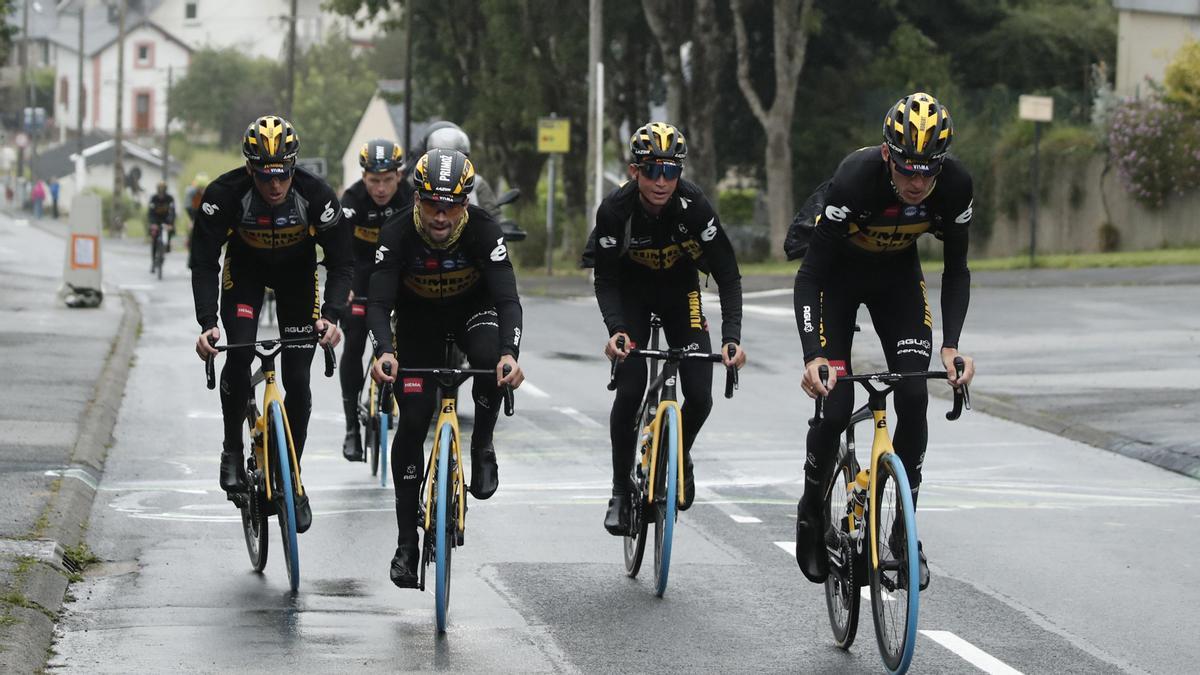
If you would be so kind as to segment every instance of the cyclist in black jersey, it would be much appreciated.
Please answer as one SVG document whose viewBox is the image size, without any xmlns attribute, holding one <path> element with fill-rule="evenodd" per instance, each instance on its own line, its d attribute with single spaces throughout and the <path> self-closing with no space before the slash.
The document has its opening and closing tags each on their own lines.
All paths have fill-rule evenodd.
<svg viewBox="0 0 1200 675">
<path fill-rule="evenodd" d="M 927 231 L 943 241 L 944 265 L 941 294 L 942 338 L 939 355 L 953 387 L 969 383 L 975 373 L 972 358 L 963 356 L 967 368 L 959 378 L 953 364 L 969 302 L 970 274 L 967 266 L 968 228 L 972 214 L 972 179 L 960 161 L 947 155 L 952 139 L 952 125 L 946 108 L 926 93 L 916 93 L 899 100 L 884 117 L 884 144 L 856 150 L 843 160 L 829 184 L 825 206 L 795 281 L 795 313 L 806 365 L 801 388 L 811 397 L 828 396 L 822 423 L 808 432 L 804 493 L 798 505 L 796 560 L 810 581 L 823 582 L 828 573 L 821 502 L 842 432 L 849 422 L 853 400 L 852 387 L 835 387 L 838 376 L 852 373 L 850 354 L 858 305 L 866 304 L 883 347 L 888 369 L 895 372 L 926 371 L 933 353 L 932 319 L 915 241 Z M 927 439 L 927 383 L 922 378 L 897 385 L 894 395 L 896 415 L 894 446 L 905 467 L 916 503 Z M 928 568 L 923 550 L 920 554 L 921 589 L 928 585 Z M 817 370 L 823 365 L 830 371 L 827 385 L 821 384 Z"/>
<path fill-rule="evenodd" d="M 150 226 L 150 234 L 152 238 L 157 237 L 157 228 L 165 225 L 168 229 L 168 243 L 166 251 L 170 251 L 170 243 L 173 238 L 175 230 L 174 224 L 176 214 L 174 197 L 167 192 L 167 183 L 159 182 L 156 187 L 156 192 L 150 197 L 147 210 L 148 222 Z M 154 271 L 152 262 L 151 272 Z"/>
<path fill-rule="evenodd" d="M 290 122 L 274 115 L 257 118 L 244 133 L 242 149 L 246 164 L 220 176 L 206 187 L 194 227 L 190 263 L 196 316 L 202 330 L 195 347 L 201 360 L 217 353 L 211 343 L 220 339 L 218 312 L 230 345 L 254 341 L 265 287 L 275 289 L 281 338 L 320 334 L 320 343 L 336 346 L 342 337 L 337 326 L 349 293 L 353 271 L 352 234 L 340 221 L 341 207 L 333 190 L 321 180 L 294 165 L 300 142 Z M 228 350 L 220 378 L 224 436 L 219 485 L 229 494 L 245 489 L 242 425 L 250 392 L 250 365 L 255 353 L 249 349 Z M 290 344 L 282 351 L 281 368 L 287 414 L 298 463 L 304 450 L 311 407 L 309 376 L 315 344 Z M 297 531 L 306 532 L 312 520 L 307 492 L 297 500 Z M 315 245 L 322 246 L 327 274 L 324 303 L 320 304 Z M 226 246 L 223 268 L 220 262 L 222 246 Z"/>
<path fill-rule="evenodd" d="M 513 267 L 499 226 L 484 209 L 468 204 L 475 171 L 469 159 L 458 151 L 437 149 L 425 153 L 415 165 L 416 203 L 410 213 L 397 214 L 385 224 L 375 256 L 375 269 L 370 280 L 367 323 L 377 361 L 371 375 L 378 382 L 394 382 L 399 362 L 406 367 L 444 367 L 445 334 L 451 332 L 474 369 L 495 369 L 495 382 L 476 377 L 471 388 L 476 411 L 471 440 L 472 467 L 469 490 L 476 499 L 487 500 L 498 488 L 498 472 L 492 436 L 499 412 L 502 384 L 518 387 L 525 377 L 517 361 L 522 329 L 522 314 Z M 404 377 L 395 390 L 400 400 L 400 412 L 392 449 L 399 545 L 390 566 L 390 579 L 401 588 L 414 588 L 417 584 L 418 555 L 416 522 L 424 443 L 436 406 L 436 381 L 420 377 Z M 383 373 L 384 365 L 390 366 L 390 375 Z"/>
<path fill-rule="evenodd" d="M 630 141 L 629 181 L 608 195 L 597 210 L 594 238 L 595 293 L 610 337 L 604 349 L 609 359 L 624 359 L 630 349 L 645 345 L 649 337 L 651 312 L 660 316 L 668 345 L 700 352 L 711 352 L 707 321 L 702 311 L 697 269 L 704 267 L 718 283 L 722 317 L 721 344 L 726 366 L 742 367 L 747 356 L 740 346 L 731 361 L 726 347 L 740 344 L 742 309 L 741 278 L 734 252 L 714 209 L 698 186 L 680 178 L 687 150 L 685 137 L 672 125 L 655 121 L 636 130 Z M 646 386 L 647 366 L 641 362 L 627 362 L 618 369 L 616 394 L 610 415 L 610 434 L 613 468 L 612 496 L 605 519 L 605 528 L 615 536 L 627 536 L 630 522 L 630 486 L 636 432 L 637 409 Z M 681 389 L 685 400 L 682 409 L 685 493 L 681 509 L 689 508 L 696 492 L 690 449 L 711 408 L 711 364 L 688 360 L 680 365 Z M 624 348 L 617 348 L 620 337 L 624 337 Z"/>
<path fill-rule="evenodd" d="M 342 453 L 348 461 L 363 461 L 363 450 L 358 417 L 358 401 L 363 382 L 362 356 L 366 341 L 366 313 L 369 281 L 374 265 L 375 252 L 383 223 L 395 214 L 411 214 L 413 191 L 404 188 L 403 151 L 395 141 L 378 139 L 364 143 L 358 156 L 363 177 L 344 192 L 341 202 L 345 227 L 354 233 L 354 277 L 348 313 L 342 319 L 345 339 L 339 373 L 346 423 L 346 433 Z"/>
</svg>

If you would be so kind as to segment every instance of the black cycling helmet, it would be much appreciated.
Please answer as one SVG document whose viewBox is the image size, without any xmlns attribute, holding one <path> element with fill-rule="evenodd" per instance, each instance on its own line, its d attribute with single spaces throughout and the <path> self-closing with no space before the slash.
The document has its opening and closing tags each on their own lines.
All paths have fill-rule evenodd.
<svg viewBox="0 0 1200 675">
<path fill-rule="evenodd" d="M 474 185 L 475 175 L 473 164 L 462 152 L 436 148 L 427 152 L 418 160 L 413 178 L 419 197 L 423 199 L 463 204 L 467 202 Z"/>
<path fill-rule="evenodd" d="M 399 170 L 402 166 L 403 158 L 403 151 L 398 143 L 384 139 L 375 139 L 363 144 L 359 154 L 359 165 L 365 171 L 376 173 L 382 173 Z"/>
<path fill-rule="evenodd" d="M 677 128 L 670 124 L 662 122 L 652 122 L 641 127 L 634 132 L 630 140 L 630 153 L 634 163 L 661 160 L 672 161 L 681 163 L 687 157 L 687 148 L 686 141 L 683 135 Z"/>
<path fill-rule="evenodd" d="M 901 99 L 889 109 L 884 121 L 884 139 L 894 160 L 918 171 L 934 171 L 949 151 L 953 135 L 953 129 L 948 110 L 929 94 L 918 92 Z"/>
<path fill-rule="evenodd" d="M 281 117 L 273 115 L 267 115 L 258 118 L 248 126 L 243 137 L 242 151 L 247 162 L 255 166 L 256 170 L 273 173 L 284 173 L 291 170 L 297 156 L 299 148 L 298 136 L 292 124 Z"/>
<path fill-rule="evenodd" d="M 468 157 L 470 156 L 470 140 L 465 131 L 452 123 L 447 126 L 441 127 L 430 132 L 426 138 L 426 149 L 431 150 L 436 148 L 441 149 L 455 150 Z"/>
</svg>

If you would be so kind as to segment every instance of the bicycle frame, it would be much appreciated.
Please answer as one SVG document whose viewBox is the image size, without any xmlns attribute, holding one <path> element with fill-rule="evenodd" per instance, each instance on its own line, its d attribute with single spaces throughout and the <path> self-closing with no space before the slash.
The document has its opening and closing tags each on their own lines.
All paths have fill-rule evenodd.
<svg viewBox="0 0 1200 675">
<path fill-rule="evenodd" d="M 662 431 L 670 408 L 675 409 L 676 437 L 681 441 L 676 444 L 677 466 L 682 467 L 684 462 L 682 446 L 682 415 L 676 392 L 678 363 L 669 360 L 664 366 L 663 371 L 649 389 L 660 394 L 654 418 L 648 428 L 650 448 L 641 458 L 643 472 L 649 472 L 649 488 L 647 492 L 646 503 L 653 503 L 655 499 L 656 474 L 659 466 L 658 455 L 663 436 Z M 682 504 L 684 497 L 684 479 L 682 471 L 677 471 L 677 504 Z"/>
<path fill-rule="evenodd" d="M 262 375 L 266 386 L 263 394 L 261 412 L 255 420 L 251 435 L 256 462 L 266 476 L 271 476 L 270 459 L 270 429 L 267 412 L 272 402 L 277 402 L 282 413 L 291 467 L 297 488 L 297 496 L 303 496 L 305 492 L 299 473 L 299 464 L 297 459 L 289 420 L 287 416 L 282 393 L 276 382 L 276 372 L 274 364 L 274 355 L 262 357 Z M 273 500 L 271 481 L 265 481 L 267 501 Z"/>
<path fill-rule="evenodd" d="M 458 384 L 450 388 L 439 387 L 440 401 L 439 412 L 435 428 L 436 430 L 425 476 L 425 498 L 424 529 L 429 532 L 434 506 L 434 496 L 435 481 L 429 479 L 439 462 L 443 438 L 446 433 L 450 433 L 449 448 L 449 464 L 452 468 L 450 479 L 453 494 L 457 501 L 456 526 L 457 534 L 462 535 L 465 531 L 465 481 L 459 441 L 459 427 L 456 406 Z"/>
</svg>

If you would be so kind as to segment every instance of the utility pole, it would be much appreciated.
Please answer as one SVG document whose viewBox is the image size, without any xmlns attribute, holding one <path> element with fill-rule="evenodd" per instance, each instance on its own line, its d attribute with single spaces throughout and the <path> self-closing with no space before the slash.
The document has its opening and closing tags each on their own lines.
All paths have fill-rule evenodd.
<svg viewBox="0 0 1200 675">
<path fill-rule="evenodd" d="M 77 94 L 76 104 L 77 108 L 77 152 L 81 157 L 84 149 L 84 102 L 85 90 L 83 81 L 84 71 L 84 19 L 85 5 L 81 2 L 78 8 L 79 27 L 78 34 Z M 97 104 L 94 100 L 93 105 Z"/>
<path fill-rule="evenodd" d="M 124 187 L 123 152 L 123 98 L 124 72 L 126 0 L 117 0 L 119 9 L 118 30 L 118 61 L 117 84 L 116 117 L 114 139 L 113 186 L 111 214 L 112 218 L 111 228 L 113 233 L 119 236 L 124 234 L 124 215 L 121 209 Z"/>
<path fill-rule="evenodd" d="M 586 165 L 587 183 L 593 191 L 591 205 L 598 206 L 603 196 L 600 194 L 603 178 L 599 175 L 602 164 L 602 155 L 603 121 L 597 104 L 599 93 L 598 88 L 601 84 L 598 71 L 602 52 L 602 42 L 603 0 L 589 0 L 588 80 L 587 155 Z"/>
<path fill-rule="evenodd" d="M 291 0 L 290 11 L 287 65 L 287 87 L 284 111 L 284 117 L 292 122 L 295 87 L 295 75 L 297 19 L 297 0 Z"/>
<path fill-rule="evenodd" d="M 412 42 L 412 26 L 413 4 L 412 0 L 405 0 L 404 10 L 406 51 L 404 85 L 404 151 L 407 155 L 411 150 L 412 139 L 411 134 L 412 68 L 413 51 Z"/>
<path fill-rule="evenodd" d="M 171 66 L 168 66 L 168 84 L 165 99 L 165 112 L 163 134 L 162 161 L 162 182 L 167 183 L 169 178 L 169 151 L 170 137 L 169 124 L 171 120 L 171 88 L 173 84 L 173 70 Z"/>
<path fill-rule="evenodd" d="M 29 101 L 25 98 L 29 80 L 28 45 L 29 15 L 31 8 L 31 0 L 25 0 L 24 5 L 20 56 L 21 70 L 21 81 L 20 94 L 23 104 L 20 109 L 20 118 L 23 123 L 25 107 L 29 107 Z M 18 147 L 17 179 L 23 178 L 25 151 L 23 147 Z"/>
</svg>

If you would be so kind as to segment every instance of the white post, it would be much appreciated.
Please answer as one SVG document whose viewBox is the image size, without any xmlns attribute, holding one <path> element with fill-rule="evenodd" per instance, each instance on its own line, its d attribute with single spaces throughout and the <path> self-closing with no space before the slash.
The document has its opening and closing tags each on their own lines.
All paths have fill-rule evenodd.
<svg viewBox="0 0 1200 675">
<path fill-rule="evenodd" d="M 556 153 L 550 153 L 548 156 L 548 188 L 547 203 L 545 260 L 547 277 L 552 275 L 553 236 L 554 232 L 553 222 L 554 214 L 555 188 L 555 161 Z"/>
<path fill-rule="evenodd" d="M 603 149 L 604 127 L 603 123 L 604 97 L 604 67 L 602 62 L 597 62 L 595 75 L 596 85 L 595 97 L 596 103 L 596 108 L 594 112 L 596 122 L 595 127 L 595 137 L 594 141 L 596 150 L 594 158 L 593 189 L 594 202 L 592 212 L 593 217 L 598 210 L 604 196 L 603 191 Z"/>
</svg>

